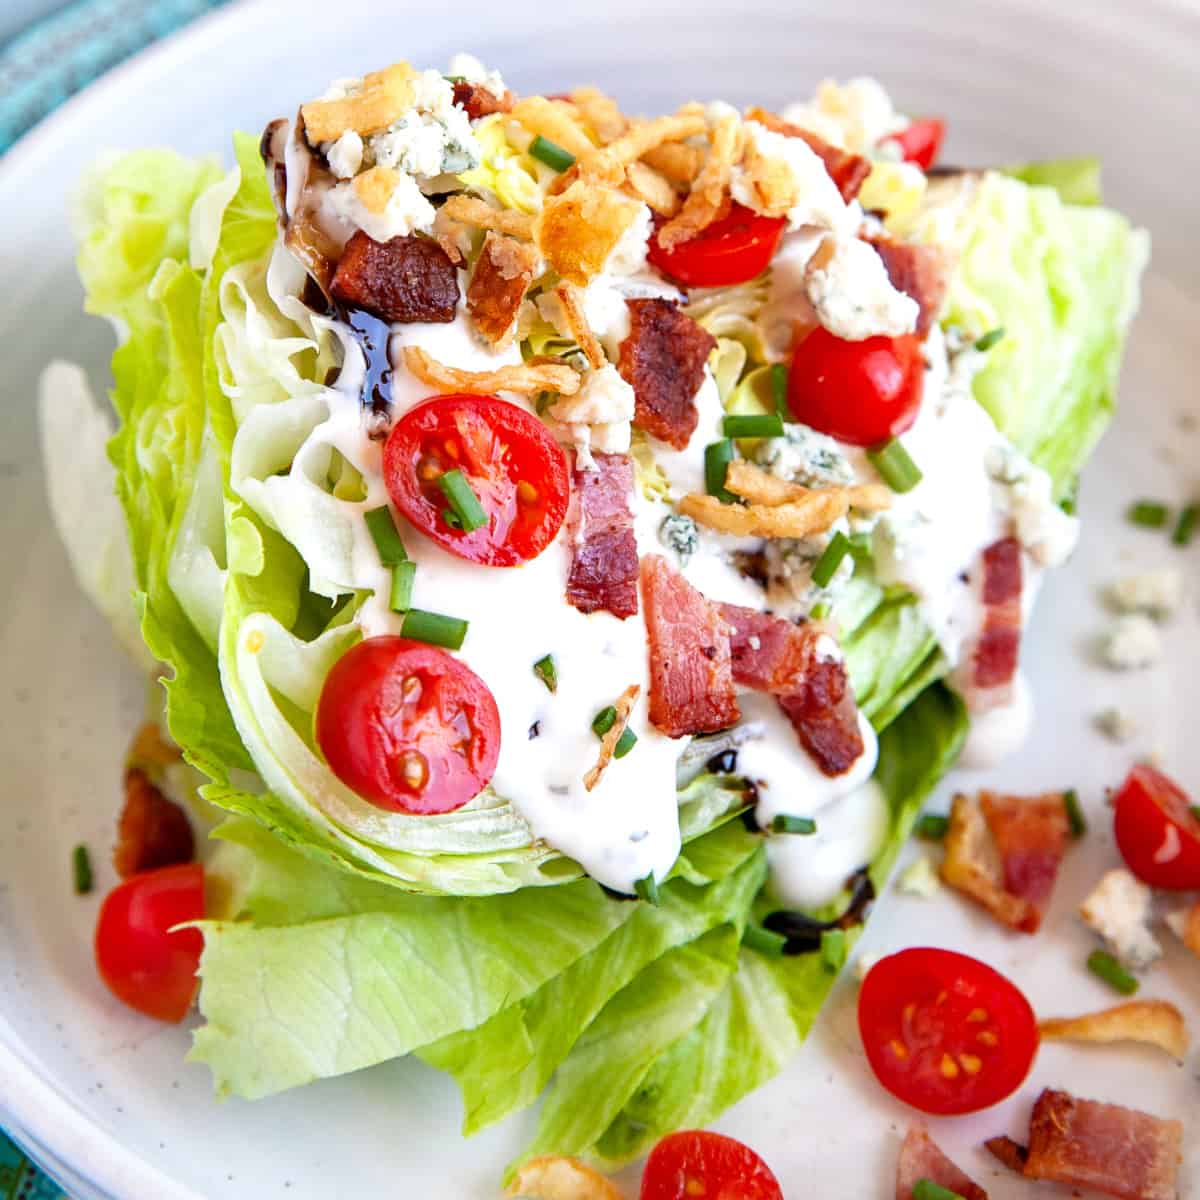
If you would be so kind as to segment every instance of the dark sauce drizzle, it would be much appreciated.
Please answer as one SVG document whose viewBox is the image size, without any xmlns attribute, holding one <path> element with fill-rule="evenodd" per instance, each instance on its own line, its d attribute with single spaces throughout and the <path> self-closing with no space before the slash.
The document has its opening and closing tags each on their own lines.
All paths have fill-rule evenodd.
<svg viewBox="0 0 1200 1200">
<path fill-rule="evenodd" d="M 830 921 L 821 922 L 798 911 L 780 910 L 769 914 L 763 921 L 764 927 L 785 937 L 784 955 L 795 955 L 814 952 L 820 950 L 822 935 L 826 931 L 851 929 L 865 922 L 876 897 L 876 892 L 868 870 L 864 867 L 855 872 L 847 881 L 851 894 L 848 906 L 840 916 Z"/>
<path fill-rule="evenodd" d="M 392 421 L 392 366 L 389 350 L 391 328 L 388 322 L 361 309 L 343 307 L 338 305 L 333 314 L 351 329 L 363 352 L 366 366 L 360 404 L 368 435 L 372 440 L 379 441 L 387 437 Z"/>
</svg>

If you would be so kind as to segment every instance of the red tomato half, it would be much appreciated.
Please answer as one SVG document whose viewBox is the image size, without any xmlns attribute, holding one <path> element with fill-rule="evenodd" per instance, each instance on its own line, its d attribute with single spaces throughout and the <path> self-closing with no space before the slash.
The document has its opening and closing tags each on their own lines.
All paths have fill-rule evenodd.
<svg viewBox="0 0 1200 1200">
<path fill-rule="evenodd" d="M 649 241 L 648 260 L 661 272 L 685 285 L 694 287 L 727 286 L 748 281 L 763 272 L 770 263 L 786 225 L 786 219 L 761 216 L 735 202 L 727 216 L 712 223 L 697 236 L 668 250 L 658 243 L 657 234 Z"/>
<path fill-rule="evenodd" d="M 938 157 L 945 134 L 945 122 L 936 118 L 925 118 L 913 121 L 907 128 L 885 140 L 894 141 L 899 145 L 904 161 L 912 163 L 926 171 L 930 169 Z"/>
<path fill-rule="evenodd" d="M 486 684 L 462 662 L 440 648 L 392 636 L 378 636 L 359 642 L 337 661 L 327 677 L 318 704 L 315 722 L 316 740 L 332 771 L 346 785 L 378 808 L 416 814 L 443 814 L 461 807 L 479 793 L 495 771 L 500 744 L 500 720 L 496 703 Z"/>
<path fill-rule="evenodd" d="M 927 1113 L 943 1115 L 967 1113 L 989 1107 L 1011 1094 L 1028 1075 L 1039 1041 L 1036 1019 L 1026 998 L 1008 979 L 977 959 L 941 949 L 915 947 L 884 958 L 870 970 L 860 990 L 858 1012 L 860 1032 L 869 1063 L 882 1085 L 904 1102 Z"/>
<path fill-rule="evenodd" d="M 197 987 L 196 973 L 203 947 L 202 932 L 193 928 L 170 932 L 176 925 L 204 918 L 204 874 L 199 863 L 187 863 L 134 874 L 112 890 L 105 899 L 99 913 L 94 940 L 95 959 L 100 976 L 112 992 L 128 1006 L 160 1020 L 178 1022 L 187 1014 Z"/>
<path fill-rule="evenodd" d="M 648 1158 L 641 1183 L 640 1200 L 782 1200 L 783 1193 L 775 1176 L 757 1154 L 739 1141 L 715 1133 L 702 1131 L 682 1131 L 670 1135 L 658 1143 Z"/>
<path fill-rule="evenodd" d="M 923 391 L 924 363 L 917 335 L 892 338 L 878 336 L 859 341 L 842 340 L 820 327 L 795 344 L 788 383 L 788 405 L 795 419 L 837 439 L 859 446 L 874 446 L 906 431 L 917 418 Z"/>
<path fill-rule="evenodd" d="M 1133 767 L 1115 797 L 1114 834 L 1122 856 L 1131 871 L 1146 884 L 1168 890 L 1190 890 L 1200 888 L 1200 821 L 1194 813 L 1191 799 L 1172 779 L 1149 765 L 1140 764 Z"/>
<path fill-rule="evenodd" d="M 538 556 L 555 537 L 568 510 L 569 476 L 567 458 L 541 421 L 525 410 L 491 395 L 456 394 L 433 397 L 404 414 L 395 424 L 385 446 L 383 462 L 386 486 L 395 505 L 415 527 L 453 554 L 473 562 L 496 567 L 514 566 Z M 454 528 L 444 519 L 449 505 L 436 480 L 455 467 L 462 470 L 489 520 L 471 533 Z"/>
</svg>

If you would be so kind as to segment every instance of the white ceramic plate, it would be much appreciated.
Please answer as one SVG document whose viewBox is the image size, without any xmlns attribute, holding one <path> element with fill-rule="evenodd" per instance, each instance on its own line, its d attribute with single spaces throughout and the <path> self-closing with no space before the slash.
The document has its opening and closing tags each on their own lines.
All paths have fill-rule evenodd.
<svg viewBox="0 0 1200 1200">
<path fill-rule="evenodd" d="M 547 90 L 590 79 L 648 111 L 697 95 L 773 105 L 807 94 L 823 75 L 878 74 L 906 110 L 950 116 L 949 161 L 989 162 L 1099 151 L 1111 200 L 1152 229 L 1156 251 L 1126 373 L 1123 411 L 1084 480 L 1085 541 L 1073 563 L 1048 583 L 1027 652 L 1040 708 L 1036 735 L 1024 754 L 998 771 L 957 783 L 1079 787 L 1094 831 L 1068 859 L 1046 930 L 1037 940 L 1006 935 L 954 899 L 887 898 L 865 936 L 867 952 L 929 942 L 974 952 L 1017 978 L 1042 1013 L 1082 1011 L 1113 999 L 1081 966 L 1091 942 L 1071 914 L 1100 871 L 1116 863 L 1102 798 L 1136 753 L 1154 752 L 1193 789 L 1200 789 L 1197 581 L 1200 546 L 1184 553 L 1120 519 L 1129 498 L 1197 496 L 1200 437 L 1181 418 L 1197 414 L 1200 248 L 1195 219 L 1200 153 L 1194 127 L 1200 12 L 1165 0 L 964 4 L 958 0 L 840 5 L 609 0 L 605 5 L 467 2 L 446 10 L 365 0 L 236 4 L 126 65 L 84 93 L 0 162 L 0 314 L 6 387 L 0 429 L 0 752 L 5 806 L 0 826 L 0 1123 L 16 1131 L 81 1200 L 378 1196 L 435 1200 L 496 1196 L 498 1172 L 531 1129 L 526 1115 L 465 1143 L 458 1135 L 459 1103 L 450 1083 L 416 1062 L 404 1061 L 256 1104 L 213 1102 L 205 1069 L 183 1064 L 189 1033 L 140 1019 L 109 997 L 92 970 L 89 939 L 98 897 L 75 899 L 68 874 L 72 844 L 110 845 L 123 747 L 142 710 L 143 686 L 76 591 L 47 515 L 35 436 L 34 381 L 52 355 L 79 358 L 103 387 L 111 335 L 81 314 L 64 198 L 84 165 L 104 148 L 168 143 L 184 151 L 225 150 L 232 128 L 257 129 L 329 80 L 401 56 L 437 65 L 464 48 L 499 66 L 518 89 Z M 897 1136 L 911 1115 L 874 1084 L 858 1050 L 851 981 L 844 979 L 804 1051 L 783 1075 L 733 1109 L 719 1127 L 759 1148 L 792 1195 L 890 1196 Z M 935 1136 L 1001 1200 L 1029 1194 L 976 1148 L 984 1135 L 1020 1131 L 1037 1088 L 1048 1084 L 1185 1118 L 1189 1148 L 1182 1177 L 1200 1176 L 1200 1127 L 1193 1074 L 1146 1050 L 1070 1048 L 1046 1046 L 1031 1079 L 1010 1102 L 980 1116 L 934 1123 Z M 1167 631 L 1168 665 L 1147 673 L 1118 677 L 1089 664 L 1089 643 L 1106 622 L 1096 592 L 1113 574 L 1170 561 L 1186 566 L 1190 588 L 1186 610 Z M 1178 1001 L 1200 1028 L 1200 964 L 1175 945 L 1143 989 Z M 1119 700 L 1145 731 L 1132 748 L 1113 748 L 1089 729 L 1090 714 Z M 112 882 L 100 852 L 97 896 Z"/>
</svg>

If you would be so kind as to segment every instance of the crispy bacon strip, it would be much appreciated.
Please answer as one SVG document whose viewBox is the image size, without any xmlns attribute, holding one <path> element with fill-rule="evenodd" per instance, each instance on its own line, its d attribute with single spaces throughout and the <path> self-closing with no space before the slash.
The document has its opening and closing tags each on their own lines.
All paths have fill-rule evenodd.
<svg viewBox="0 0 1200 1200">
<path fill-rule="evenodd" d="M 618 370 L 635 391 L 636 408 L 633 424 L 677 449 L 685 450 L 699 421 L 699 411 L 694 398 L 703 380 L 707 358 L 717 341 L 691 318 L 681 312 L 676 302 L 658 298 L 627 300 L 630 316 L 630 333 L 620 346 Z"/>
<path fill-rule="evenodd" d="M 932 1140 L 924 1126 L 909 1127 L 901 1148 L 897 1166 L 896 1200 L 912 1200 L 913 1189 L 919 1180 L 926 1179 L 967 1200 L 988 1200 L 988 1195 L 951 1161 Z"/>
<path fill-rule="evenodd" d="M 858 711 L 844 662 L 839 659 L 823 658 L 818 654 L 804 678 L 804 686 L 792 694 L 780 698 L 780 704 L 804 746 L 824 775 L 832 777 L 845 773 L 863 753 L 864 745 L 858 719 Z"/>
<path fill-rule="evenodd" d="M 481 84 L 462 80 L 453 84 L 453 103 L 465 109 L 470 120 L 477 120 L 497 112 L 511 112 L 515 101 L 512 93 L 506 89 L 502 94 L 498 94 Z"/>
<path fill-rule="evenodd" d="M 573 339 L 579 345 L 593 370 L 599 370 L 608 363 L 600 342 L 592 330 L 586 316 L 581 296 L 577 288 L 571 283 L 562 282 L 554 290 L 562 307 L 564 318 Z"/>
<path fill-rule="evenodd" d="M 126 770 L 124 779 L 125 799 L 118 823 L 117 843 L 113 855 L 113 865 L 123 879 L 141 871 L 192 861 L 194 854 L 194 838 L 188 817 L 182 807 L 164 795 L 140 767 L 132 766 Z"/>
<path fill-rule="evenodd" d="M 435 242 L 415 235 L 395 238 L 386 243 L 375 242 L 359 229 L 347 242 L 330 285 L 332 297 L 349 307 L 362 309 L 389 322 L 448 323 L 454 321 L 459 297 L 458 273 L 444 250 Z"/>
<path fill-rule="evenodd" d="M 630 498 L 634 487 L 633 464 L 628 455 L 595 453 L 593 470 L 574 469 L 571 538 L 574 554 L 567 582 L 567 599 L 578 610 L 587 613 L 605 610 L 622 619 L 635 615 L 638 610 L 638 582 L 639 564 Z"/>
<path fill-rule="evenodd" d="M 635 684 L 626 688 L 614 704 L 616 717 L 612 726 L 602 737 L 598 761 L 584 776 L 585 789 L 590 792 L 599 783 L 604 771 L 612 760 L 621 737 L 624 732 L 633 709 L 641 690 L 640 685 Z"/>
<path fill-rule="evenodd" d="M 849 506 L 845 488 L 812 490 L 805 499 L 774 505 L 749 504 L 724 504 L 716 497 L 694 493 L 684 496 L 679 503 L 680 511 L 709 528 L 738 536 L 768 538 L 800 538 L 826 530 L 847 512 Z"/>
<path fill-rule="evenodd" d="M 774 506 L 786 503 L 806 500 L 815 491 L 825 491 L 830 489 L 812 489 L 780 477 L 745 459 L 735 459 L 728 465 L 725 482 L 726 488 L 748 502 Z M 870 511 L 881 511 L 891 506 L 893 492 L 884 484 L 866 484 L 844 488 L 849 507 Z"/>
<path fill-rule="evenodd" d="M 799 126 L 792 124 L 775 114 L 758 106 L 747 110 L 747 119 L 755 121 L 776 132 L 786 136 L 800 138 L 823 160 L 827 171 L 847 203 L 856 197 L 871 170 L 869 159 L 845 151 L 829 144 L 815 134 Z"/>
<path fill-rule="evenodd" d="M 473 269 L 466 297 L 467 309 L 478 332 L 495 348 L 502 348 L 510 343 L 516 330 L 521 304 L 536 272 L 539 256 L 532 245 L 489 231 Z"/>
<path fill-rule="evenodd" d="M 1021 598 L 1023 583 L 1022 549 L 1016 537 L 1006 537 L 988 546 L 980 557 L 981 595 L 984 612 L 983 628 L 967 649 L 964 666 L 960 670 L 962 690 L 972 711 L 983 711 L 1009 700 L 1018 665 L 1022 627 Z"/>
<path fill-rule="evenodd" d="M 659 245 L 668 250 L 695 237 L 728 210 L 730 180 L 733 167 L 742 151 L 741 120 L 733 113 L 717 121 L 712 133 L 708 155 L 687 196 L 679 213 L 658 229 L 657 238 Z"/>
<path fill-rule="evenodd" d="M 739 717 L 731 660 L 730 628 L 715 606 L 710 603 L 661 557 L 653 555 L 642 558 L 640 574 L 648 640 L 650 679 L 648 701 L 650 722 L 670 737 L 719 731 L 736 723 Z"/>
<path fill-rule="evenodd" d="M 916 301 L 920 309 L 916 330 L 919 337 L 924 338 L 941 312 L 950 282 L 951 264 L 945 251 L 936 246 L 896 241 L 886 237 L 869 239 L 883 260 L 892 285 Z"/>
<path fill-rule="evenodd" d="M 505 234 L 527 242 L 533 235 L 533 218 L 528 214 L 512 210 L 496 209 L 482 200 L 463 194 L 458 194 L 448 198 L 439 210 L 439 215 L 444 214 L 447 218 L 483 229 Z"/>
<path fill-rule="evenodd" d="M 994 1157 L 1011 1170 L 1019 1174 L 1023 1174 L 1028 1155 L 1028 1149 L 1005 1135 L 985 1140 L 984 1146 Z"/>
<path fill-rule="evenodd" d="M 1101 1011 L 1077 1017 L 1044 1019 L 1038 1024 L 1042 1039 L 1090 1042 L 1104 1044 L 1133 1041 L 1158 1047 L 1181 1062 L 1188 1051 L 1189 1040 L 1185 1021 L 1179 1009 L 1168 1001 L 1149 999 L 1129 1001 Z"/>
<path fill-rule="evenodd" d="M 424 383 L 445 393 L 462 392 L 486 393 L 505 391 L 531 396 L 542 391 L 555 391 L 565 395 L 575 394 L 580 385 L 580 375 L 571 368 L 560 363 L 532 361 L 517 365 L 507 365 L 488 372 L 467 371 L 442 364 L 418 346 L 406 346 L 402 352 L 408 370 Z"/>
</svg>

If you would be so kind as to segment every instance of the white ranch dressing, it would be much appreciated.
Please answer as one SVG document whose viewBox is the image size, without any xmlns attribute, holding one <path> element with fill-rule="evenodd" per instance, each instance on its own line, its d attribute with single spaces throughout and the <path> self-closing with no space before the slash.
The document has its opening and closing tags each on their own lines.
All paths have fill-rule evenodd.
<svg viewBox="0 0 1200 1200">
<path fill-rule="evenodd" d="M 969 732 L 958 765 L 962 767 L 980 769 L 994 766 L 1021 748 L 1026 741 L 1032 728 L 1035 710 L 1032 690 L 1024 673 L 1019 672 L 1013 683 L 1010 697 L 1006 703 L 981 711 L 972 713 Z"/>
</svg>

